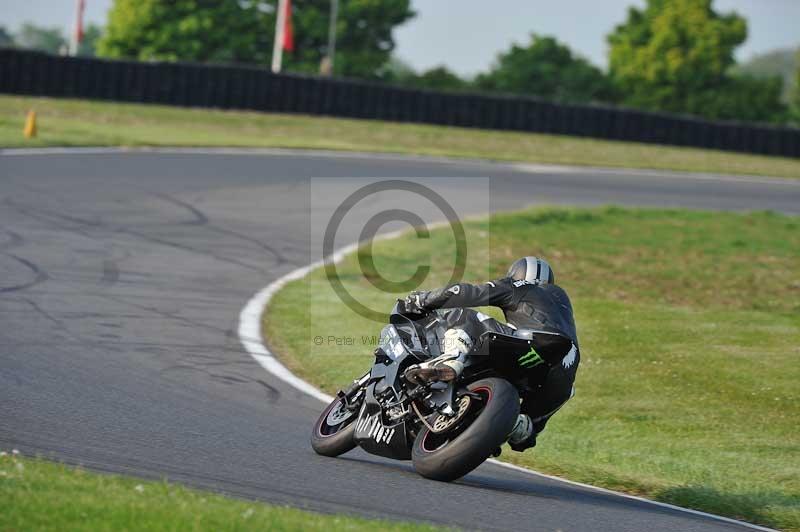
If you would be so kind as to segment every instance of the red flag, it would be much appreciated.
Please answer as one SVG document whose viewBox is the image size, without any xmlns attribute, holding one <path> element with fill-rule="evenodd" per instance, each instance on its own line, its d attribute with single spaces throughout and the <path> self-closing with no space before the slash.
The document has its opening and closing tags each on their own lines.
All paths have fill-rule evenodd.
<svg viewBox="0 0 800 532">
<path fill-rule="evenodd" d="M 290 52 L 294 52 L 294 38 L 292 21 L 291 17 L 292 13 L 291 0 L 286 0 L 285 7 L 285 13 L 283 33 L 283 40 L 282 45 L 284 49 Z"/>
<path fill-rule="evenodd" d="M 85 0 L 78 0 L 77 7 L 77 12 L 75 30 L 74 38 L 75 42 L 79 44 L 83 41 L 84 35 L 83 22 L 83 18 L 85 7 Z"/>
</svg>

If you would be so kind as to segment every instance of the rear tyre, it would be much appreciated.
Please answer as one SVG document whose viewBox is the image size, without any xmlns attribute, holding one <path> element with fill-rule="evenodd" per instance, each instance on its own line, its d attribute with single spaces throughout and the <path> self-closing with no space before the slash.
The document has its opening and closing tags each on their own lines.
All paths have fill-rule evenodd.
<svg viewBox="0 0 800 532">
<path fill-rule="evenodd" d="M 456 426 L 449 431 L 442 434 L 435 434 L 426 427 L 415 438 L 412 451 L 412 461 L 417 472 L 427 478 L 442 481 L 453 481 L 467 474 L 489 458 L 496 449 L 505 442 L 515 423 L 519 414 L 519 395 L 514 386 L 504 379 L 494 378 L 486 378 L 468 385 L 469 390 L 481 396 L 482 400 L 471 400 L 470 405 L 471 412 L 464 419 L 472 422 L 464 428 Z"/>
<path fill-rule="evenodd" d="M 335 457 L 347 452 L 356 447 L 354 439 L 355 427 L 354 421 L 358 418 L 358 412 L 351 411 L 346 408 L 341 398 L 337 397 L 322 413 L 315 424 L 311 436 L 311 445 L 316 453 L 324 456 Z"/>
</svg>

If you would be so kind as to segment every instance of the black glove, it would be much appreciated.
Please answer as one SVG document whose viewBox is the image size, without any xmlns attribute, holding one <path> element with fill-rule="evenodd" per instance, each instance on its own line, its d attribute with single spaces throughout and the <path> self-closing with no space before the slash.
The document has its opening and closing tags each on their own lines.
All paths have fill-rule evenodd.
<svg viewBox="0 0 800 532">
<path fill-rule="evenodd" d="M 403 300 L 406 312 L 414 314 L 423 314 L 426 310 L 423 303 L 428 292 L 420 291 L 412 292 Z"/>
</svg>

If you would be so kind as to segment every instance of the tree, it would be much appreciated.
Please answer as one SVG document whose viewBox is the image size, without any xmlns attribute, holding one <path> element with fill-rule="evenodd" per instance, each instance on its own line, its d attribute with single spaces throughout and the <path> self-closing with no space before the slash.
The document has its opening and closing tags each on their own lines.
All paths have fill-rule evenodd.
<svg viewBox="0 0 800 532">
<path fill-rule="evenodd" d="M 713 118 L 753 120 L 780 120 L 785 117 L 785 108 L 780 101 L 781 86 L 776 79 L 758 79 L 751 77 L 732 77 L 729 72 L 734 63 L 734 50 L 747 38 L 747 25 L 744 19 L 735 13 L 721 14 L 712 9 L 712 0 L 648 0 L 644 10 L 629 8 L 627 21 L 616 27 L 608 37 L 610 48 L 610 74 L 627 104 L 648 109 L 691 113 Z"/>
<path fill-rule="evenodd" d="M 12 35 L 8 32 L 4 26 L 0 26 L 0 47 L 10 47 L 14 46 L 14 41 Z"/>
<path fill-rule="evenodd" d="M 393 57 L 384 67 L 380 76 L 382 80 L 388 82 L 406 86 L 434 90 L 443 90 L 447 91 L 462 90 L 466 89 L 470 87 L 470 83 L 448 69 L 444 66 L 438 66 L 430 69 L 418 74 L 411 67 Z"/>
<path fill-rule="evenodd" d="M 379 75 L 381 79 L 388 82 L 403 83 L 407 83 L 416 76 L 416 73 L 411 65 L 396 56 L 391 56 L 381 68 Z"/>
<path fill-rule="evenodd" d="M 276 0 L 186 0 L 179 2 L 164 2 L 160 0 L 115 0 L 109 14 L 107 30 L 98 47 L 99 55 L 150 60 L 224 61 L 269 64 L 271 60 L 275 22 Z M 337 74 L 360 77 L 378 77 L 394 46 L 392 28 L 413 16 L 409 0 L 341 0 L 337 25 L 337 51 L 334 68 Z M 292 0 L 295 52 L 283 54 L 285 70 L 316 73 L 327 50 L 329 5 L 315 0 Z"/>
<path fill-rule="evenodd" d="M 478 76 L 475 82 L 479 88 L 490 90 L 535 95 L 563 102 L 586 102 L 594 100 L 611 101 L 615 98 L 613 86 L 602 71 L 584 59 L 574 55 L 570 49 L 553 38 L 531 35 L 531 42 L 526 46 L 512 45 L 510 50 L 499 55 L 489 72 Z"/>
<path fill-rule="evenodd" d="M 462 90 L 469 87 L 469 83 L 442 65 L 430 69 L 414 76 L 410 81 L 412 85 L 417 87 L 434 90 Z"/>
<path fill-rule="evenodd" d="M 109 12 L 106 33 L 99 41 L 97 49 L 98 55 L 109 57 L 131 58 L 143 60 L 228 61 L 244 61 L 265 62 L 271 49 L 272 29 L 259 27 L 262 18 L 254 3 L 241 3 L 236 0 L 221 0 L 217 2 L 209 2 L 201 0 L 188 0 L 177 2 L 164 2 L 160 0 L 115 0 Z"/>
<path fill-rule="evenodd" d="M 84 31 L 83 39 L 82 40 L 78 47 L 78 55 L 81 56 L 92 57 L 96 55 L 96 51 L 97 43 L 102 35 L 102 30 L 100 26 L 93 24 L 89 24 Z"/>
<path fill-rule="evenodd" d="M 800 65 L 800 49 L 783 48 L 752 56 L 748 61 L 735 65 L 732 70 L 732 74 L 741 74 L 750 75 L 757 78 L 771 78 L 777 76 L 783 78 L 784 90 L 781 97 L 788 103 L 795 86 L 795 74 Z"/>
<path fill-rule="evenodd" d="M 55 54 L 59 53 L 66 49 L 68 43 L 61 30 L 57 28 L 50 28 L 40 27 L 26 21 L 21 27 L 14 37 L 15 44 L 20 47 L 39 50 Z"/>
<path fill-rule="evenodd" d="M 734 119 L 744 121 L 757 121 L 777 123 L 785 123 L 788 118 L 788 109 L 782 100 L 783 82 L 782 78 L 775 76 L 768 78 L 761 78 L 745 75 L 731 77 L 719 87 L 715 89 L 698 92 L 690 96 L 688 102 L 691 109 L 703 109 L 702 114 L 707 117 L 721 119 Z"/>
<path fill-rule="evenodd" d="M 797 57 L 797 63 L 798 67 L 795 76 L 795 81 L 793 93 L 791 98 L 792 112 L 792 120 L 794 124 L 800 126 L 800 50 L 798 50 Z"/>
<path fill-rule="evenodd" d="M 339 15 L 337 19 L 337 43 L 334 69 L 336 74 L 364 78 L 380 78 L 395 46 L 393 31 L 395 27 L 411 19 L 415 14 L 410 7 L 410 0 L 340 0 Z M 313 73 L 318 71 L 321 58 L 327 53 L 329 4 L 318 0 L 292 0 L 296 52 L 289 57 L 287 64 L 292 70 Z"/>
</svg>

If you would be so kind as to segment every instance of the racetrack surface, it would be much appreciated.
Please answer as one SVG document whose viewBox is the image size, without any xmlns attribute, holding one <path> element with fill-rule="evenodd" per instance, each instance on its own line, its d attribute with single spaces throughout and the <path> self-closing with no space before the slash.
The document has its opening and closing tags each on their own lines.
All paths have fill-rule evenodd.
<svg viewBox="0 0 800 532">
<path fill-rule="evenodd" d="M 309 249 L 308 178 L 491 176 L 491 210 L 517 208 L 533 203 L 654 205 L 720 209 L 769 209 L 800 214 L 800 184 L 790 181 L 684 177 L 667 174 L 536 168 L 529 172 L 509 165 L 337 154 L 276 152 L 258 154 L 192 151 L 98 152 L 0 155 L 0 448 L 16 447 L 26 454 L 41 454 L 103 470 L 169 479 L 240 496 L 322 511 L 444 523 L 474 530 L 727 530 L 741 527 L 487 464 L 455 484 L 436 483 L 417 477 L 409 464 L 385 460 L 355 451 L 335 460 L 316 456 L 307 444 L 310 428 L 323 405 L 266 373 L 240 346 L 236 333 L 240 308 L 260 287 L 311 261 Z M 448 200 L 470 205 L 472 190 L 455 190 Z M 355 240 L 361 227 L 344 228 Z"/>
</svg>

